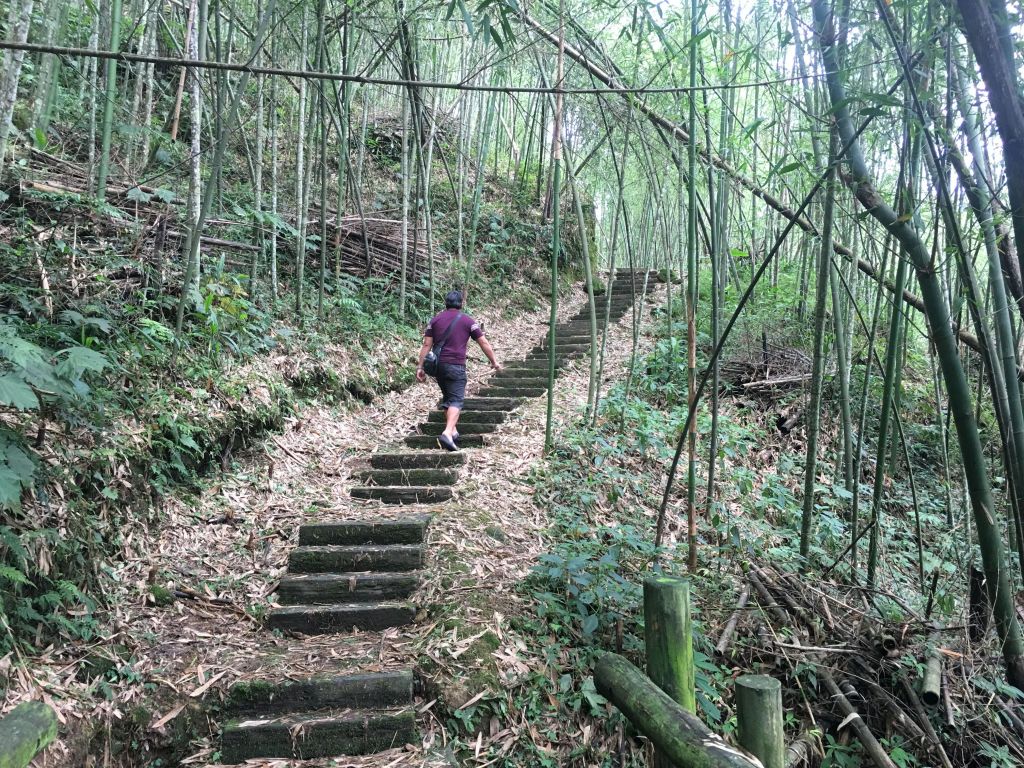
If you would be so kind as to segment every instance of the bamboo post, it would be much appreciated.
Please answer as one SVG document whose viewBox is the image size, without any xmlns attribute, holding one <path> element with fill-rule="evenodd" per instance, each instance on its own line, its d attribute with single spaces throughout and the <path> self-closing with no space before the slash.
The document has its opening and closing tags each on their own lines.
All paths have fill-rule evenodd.
<svg viewBox="0 0 1024 768">
<path fill-rule="evenodd" d="M 658 752 L 676 768 L 764 768 L 756 758 L 737 747 L 732 747 L 711 731 L 694 715 L 686 711 L 659 688 L 640 670 L 623 657 L 607 652 L 597 660 L 594 671 L 594 680 L 597 690 L 621 711 L 637 729 L 651 740 Z"/>
<path fill-rule="evenodd" d="M 41 701 L 30 701 L 20 704 L 0 720 L 0 768 L 24 768 L 55 738 L 57 730 L 57 720 L 54 711 Z"/>
<path fill-rule="evenodd" d="M 735 693 L 737 710 L 738 740 L 741 745 L 760 759 L 766 768 L 785 768 L 785 748 L 781 684 L 778 680 L 766 675 L 743 675 L 736 679 Z"/>
<path fill-rule="evenodd" d="M 689 584 L 689 579 L 660 575 L 647 577 L 644 583 L 644 610 L 647 671 L 652 681 L 688 712 L 694 713 L 696 708 Z"/>
</svg>

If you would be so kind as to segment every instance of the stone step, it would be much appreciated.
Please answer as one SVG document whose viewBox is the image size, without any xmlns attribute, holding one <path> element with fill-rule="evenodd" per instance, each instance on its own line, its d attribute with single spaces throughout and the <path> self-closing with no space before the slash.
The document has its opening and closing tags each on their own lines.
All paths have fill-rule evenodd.
<svg viewBox="0 0 1024 768">
<path fill-rule="evenodd" d="M 277 591 L 278 602 L 283 605 L 315 605 L 345 603 L 359 603 L 400 600 L 408 598 L 419 585 L 420 577 L 415 570 L 403 573 L 392 573 L 388 572 L 366 573 L 285 574 L 281 579 Z"/>
<path fill-rule="evenodd" d="M 535 360 L 532 364 L 512 369 L 507 369 L 507 374 L 504 370 L 501 377 L 496 375 L 483 383 L 483 386 L 490 386 L 522 377 L 530 378 L 535 377 L 547 377 L 549 369 L 548 362 L 545 358 L 543 361 L 539 360 Z M 556 364 L 555 369 L 556 376 L 562 375 L 570 361 L 566 360 L 561 364 Z"/>
<path fill-rule="evenodd" d="M 342 520 L 308 524 L 299 527 L 299 546 L 334 545 L 357 545 L 418 544 L 424 540 L 426 527 L 430 517 L 422 515 L 398 519 Z M 444 472 L 446 470 L 417 470 Z"/>
<path fill-rule="evenodd" d="M 253 680 L 236 683 L 229 689 L 223 711 L 230 716 L 256 717 L 331 709 L 360 709 L 411 706 L 413 702 L 413 674 L 411 670 L 398 670 L 386 672 L 311 678 L 285 681 Z"/>
<path fill-rule="evenodd" d="M 518 372 L 528 372 L 540 369 L 547 370 L 547 359 L 542 366 L 541 361 L 533 360 L 530 361 L 523 359 L 508 364 L 500 371 L 494 374 L 492 378 L 486 381 L 490 381 L 503 375 L 507 375 Z M 556 369 L 563 369 L 568 363 L 556 361 Z"/>
<path fill-rule="evenodd" d="M 371 454 L 369 458 L 370 466 L 375 469 L 436 469 L 456 467 L 466 464 L 466 456 L 456 453 L 418 452 L 413 453 L 381 453 Z"/>
<path fill-rule="evenodd" d="M 496 423 L 473 423 L 467 420 L 465 423 L 460 417 L 457 430 L 460 434 L 460 442 L 462 436 L 490 434 L 500 426 Z M 418 426 L 419 431 L 424 434 L 436 436 L 440 434 L 445 428 L 445 423 L 429 421 Z"/>
<path fill-rule="evenodd" d="M 546 362 L 549 360 L 549 352 L 547 348 L 535 347 L 529 350 L 524 360 L 530 363 L 534 363 L 542 359 Z M 561 361 L 567 363 L 569 357 L 589 350 L 590 346 L 586 345 L 580 349 L 560 349 L 556 348 L 555 355 L 556 364 Z"/>
<path fill-rule="evenodd" d="M 507 420 L 509 412 L 504 410 L 471 410 L 463 413 L 460 417 L 459 424 L 460 428 L 465 424 L 496 424 L 501 423 Z M 428 415 L 428 422 L 444 423 L 446 418 L 447 412 L 439 409 L 430 412 Z M 489 381 L 496 381 L 493 377 Z"/>
<path fill-rule="evenodd" d="M 390 504 L 427 504 L 444 502 L 452 498 L 452 488 L 447 486 L 355 486 L 350 489 L 351 496 L 356 499 L 375 500 Z"/>
<path fill-rule="evenodd" d="M 456 483 L 458 478 L 458 471 L 453 469 L 417 469 L 375 470 L 371 469 L 358 472 L 353 474 L 353 478 L 363 485 L 390 486 L 437 486 L 452 485 Z"/>
<path fill-rule="evenodd" d="M 370 571 L 406 571 L 419 569 L 424 563 L 424 547 L 420 544 L 398 544 L 394 545 L 329 545 L 299 546 L 292 550 L 289 556 L 288 567 L 290 573 L 340 573 Z"/>
<path fill-rule="evenodd" d="M 396 602 L 378 602 L 322 605 L 292 605 L 275 608 L 269 613 L 267 621 L 270 628 L 305 634 L 319 634 L 348 632 L 354 629 L 366 631 L 378 631 L 411 623 L 415 615 L 415 609 L 411 604 Z"/>
<path fill-rule="evenodd" d="M 548 381 L 547 370 L 524 375 L 503 377 L 502 379 L 493 379 L 488 382 L 487 386 L 498 387 L 502 388 L 509 387 L 523 387 L 546 386 Z M 459 431 L 462 431 L 462 421 L 460 418 L 459 425 Z"/>
<path fill-rule="evenodd" d="M 556 334 L 561 333 L 577 332 L 589 334 L 590 326 L 589 319 L 578 319 L 569 322 L 556 328 Z M 612 311 L 610 319 L 614 323 L 623 314 L 616 311 Z M 602 318 L 598 324 L 598 332 L 601 333 L 606 326 Z"/>
<path fill-rule="evenodd" d="M 521 405 L 521 401 L 511 398 L 494 398 L 475 396 L 466 398 L 464 405 L 464 412 L 479 410 L 501 410 L 510 411 L 515 409 Z"/>
<path fill-rule="evenodd" d="M 569 353 L 556 353 L 555 360 L 567 363 L 579 357 L 584 353 L 580 351 Z M 531 352 L 526 359 L 533 361 L 546 361 L 549 359 L 547 351 L 539 352 Z"/>
<path fill-rule="evenodd" d="M 591 347 L 590 342 L 582 343 L 566 343 L 556 342 L 555 350 L 558 355 L 589 351 Z M 546 345 L 539 345 L 530 350 L 534 353 L 543 352 L 546 356 L 550 348 Z"/>
<path fill-rule="evenodd" d="M 581 341 L 589 341 L 590 328 L 589 323 L 581 323 L 578 325 L 564 327 L 556 329 L 556 341 L 563 339 L 567 336 L 578 335 Z M 598 340 L 604 334 L 604 325 L 598 326 Z M 537 340 L 537 344 L 542 344 L 547 343 L 547 335 Z"/>
<path fill-rule="evenodd" d="M 546 388 L 538 388 L 540 387 L 527 389 L 526 388 L 514 389 L 488 390 L 498 394 L 507 394 L 525 398 L 534 398 L 546 394 Z M 461 447 L 465 447 L 464 443 Z"/>
<path fill-rule="evenodd" d="M 426 435 L 410 435 L 404 438 L 405 445 L 414 448 L 419 448 L 443 450 L 439 447 L 436 436 Z M 479 448 L 485 445 L 484 435 L 467 435 L 461 438 L 459 445 L 460 448 Z"/>
<path fill-rule="evenodd" d="M 325 713 L 321 715 L 293 716 L 272 720 L 240 720 L 227 723 L 224 727 L 222 737 L 221 762 L 229 764 L 241 763 L 251 758 L 277 758 L 306 760 L 333 756 L 370 754 L 416 741 L 414 710 L 409 709 L 399 712 L 373 712 L 357 711 L 338 714 Z"/>
</svg>

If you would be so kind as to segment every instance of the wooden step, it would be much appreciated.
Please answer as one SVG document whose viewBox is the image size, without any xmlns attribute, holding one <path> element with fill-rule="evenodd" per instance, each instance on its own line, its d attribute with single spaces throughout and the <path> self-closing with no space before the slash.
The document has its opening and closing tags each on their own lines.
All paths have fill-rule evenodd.
<svg viewBox="0 0 1024 768">
<path fill-rule="evenodd" d="M 328 545 L 300 546 L 293 549 L 289 555 L 288 568 L 292 574 L 303 573 L 340 573 L 370 571 L 406 571 L 419 569 L 424 564 L 424 547 L 420 544 L 393 544 L 391 545 Z"/>
<path fill-rule="evenodd" d="M 415 570 L 402 573 L 381 572 L 373 573 L 347 573 L 287 574 L 281 577 L 277 591 L 278 602 L 283 605 L 316 605 L 346 603 L 359 603 L 402 600 L 408 598 L 420 584 L 420 575 Z"/>
<path fill-rule="evenodd" d="M 253 680 L 237 683 L 229 689 L 223 710 L 229 715 L 247 718 L 331 709 L 361 709 L 411 706 L 413 702 L 413 674 L 410 669 L 385 672 L 309 678 L 298 680 Z"/>
<path fill-rule="evenodd" d="M 378 631 L 411 623 L 415 615 L 415 610 L 411 604 L 399 602 L 379 602 L 323 605 L 291 605 L 272 609 L 267 618 L 269 628 L 305 634 L 322 634 L 348 632 L 356 629 L 364 631 Z"/>
<path fill-rule="evenodd" d="M 302 525 L 299 529 L 299 546 L 334 545 L 357 545 L 418 544 L 424 540 L 426 527 L 429 522 L 429 516 L 422 515 L 398 519 L 338 520 Z"/>
<path fill-rule="evenodd" d="M 252 758 L 277 758 L 306 760 L 333 756 L 370 754 L 416 741 L 414 712 L 411 708 L 398 712 L 374 712 L 358 711 L 333 714 L 294 715 L 271 720 L 238 720 L 227 723 L 224 727 L 222 737 L 221 762 L 229 764 L 239 763 Z"/>
<path fill-rule="evenodd" d="M 350 489 L 351 496 L 356 499 L 375 500 L 390 504 L 427 504 L 444 502 L 452 498 L 452 488 L 447 486 L 355 486 Z M 423 436 L 433 439 L 431 436 Z"/>
<path fill-rule="evenodd" d="M 459 422 L 460 427 L 464 424 L 497 424 L 505 422 L 508 418 L 509 412 L 504 410 L 471 410 L 461 414 Z M 430 412 L 428 415 L 428 422 L 444 423 L 447 415 L 446 411 L 438 409 Z M 496 380 L 493 378 L 488 381 Z"/>
<path fill-rule="evenodd" d="M 467 456 L 454 452 L 407 452 L 403 453 L 376 453 L 369 456 L 370 466 L 375 469 L 434 469 L 458 467 L 465 464 Z"/>
<path fill-rule="evenodd" d="M 430 435 L 409 435 L 404 440 L 406 445 L 413 448 L 419 448 L 443 450 L 438 445 L 437 438 Z M 478 448 L 485 446 L 485 440 L 483 435 L 466 435 L 460 439 L 459 448 Z"/>
<path fill-rule="evenodd" d="M 453 469 L 410 469 L 376 470 L 371 469 L 354 473 L 353 478 L 364 485 L 391 486 L 434 486 L 453 485 L 458 480 L 458 471 Z M 462 424 L 460 420 L 460 429 Z"/>
</svg>

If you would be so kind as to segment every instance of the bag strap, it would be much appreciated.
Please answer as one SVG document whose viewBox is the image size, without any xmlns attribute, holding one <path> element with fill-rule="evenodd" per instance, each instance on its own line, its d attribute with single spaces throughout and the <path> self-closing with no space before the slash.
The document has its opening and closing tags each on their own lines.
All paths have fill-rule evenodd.
<svg viewBox="0 0 1024 768">
<path fill-rule="evenodd" d="M 455 325 L 460 320 L 463 315 L 464 314 L 460 311 L 450 323 L 441 339 L 435 342 L 433 346 L 435 350 L 443 347 Z"/>
</svg>

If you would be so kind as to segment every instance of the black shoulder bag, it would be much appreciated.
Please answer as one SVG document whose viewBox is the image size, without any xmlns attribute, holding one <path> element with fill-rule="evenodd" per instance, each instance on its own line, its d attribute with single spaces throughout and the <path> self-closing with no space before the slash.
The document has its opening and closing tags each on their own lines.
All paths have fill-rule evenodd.
<svg viewBox="0 0 1024 768">
<path fill-rule="evenodd" d="M 440 356 L 451 332 L 463 315 L 460 311 L 449 325 L 440 340 L 436 341 L 423 360 L 423 369 L 426 374 L 432 377 L 437 377 L 439 361 Z"/>
</svg>

